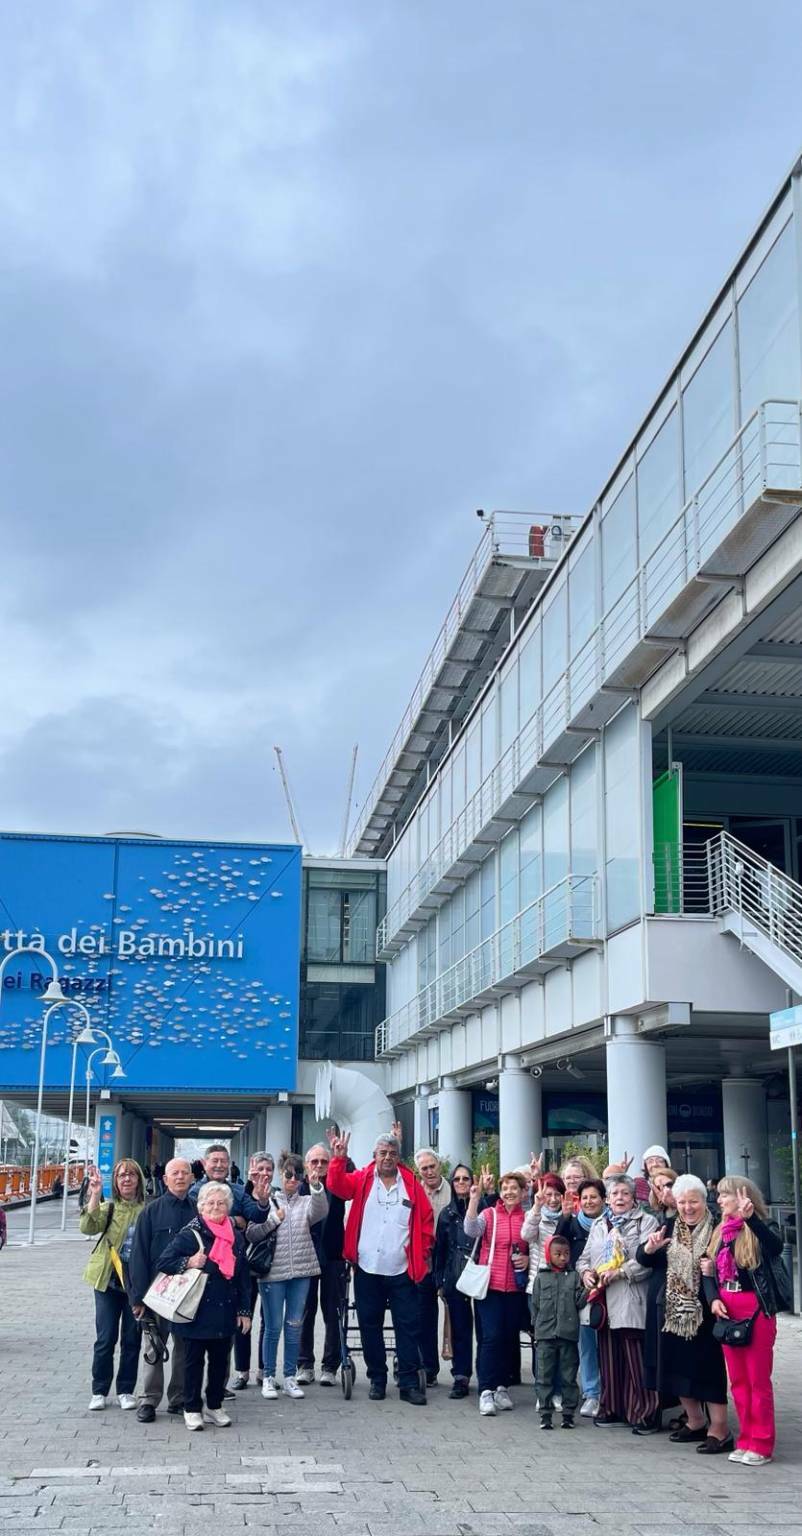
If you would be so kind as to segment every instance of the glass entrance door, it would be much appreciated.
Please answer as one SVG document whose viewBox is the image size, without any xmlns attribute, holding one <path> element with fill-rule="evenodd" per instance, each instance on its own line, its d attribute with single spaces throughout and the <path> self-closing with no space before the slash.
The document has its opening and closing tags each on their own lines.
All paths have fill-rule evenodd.
<svg viewBox="0 0 802 1536">
<path fill-rule="evenodd" d="M 791 863 L 791 830 L 789 818 L 753 818 L 731 817 L 729 829 L 732 835 L 743 843 L 755 853 L 788 874 L 793 874 Z"/>
</svg>

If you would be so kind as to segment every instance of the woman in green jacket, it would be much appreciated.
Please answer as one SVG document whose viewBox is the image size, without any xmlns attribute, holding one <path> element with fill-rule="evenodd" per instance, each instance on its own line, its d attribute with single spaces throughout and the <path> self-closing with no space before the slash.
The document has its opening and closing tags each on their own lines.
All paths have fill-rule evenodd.
<svg viewBox="0 0 802 1536">
<path fill-rule="evenodd" d="M 135 1390 L 141 1335 L 127 1296 L 124 1284 L 124 1267 L 130 1253 L 135 1224 L 145 1204 L 144 1176 L 138 1164 L 129 1158 L 115 1163 L 112 1178 L 112 1200 L 103 1199 L 101 1175 L 96 1167 L 89 1173 L 88 1200 L 79 1222 L 81 1233 L 98 1237 L 82 1277 L 94 1287 L 96 1332 L 92 1369 L 92 1396 L 88 1407 L 93 1411 L 104 1409 L 114 1374 L 114 1350 L 120 1337 L 120 1357 L 116 1383 L 120 1409 L 129 1410 L 136 1408 Z"/>
</svg>

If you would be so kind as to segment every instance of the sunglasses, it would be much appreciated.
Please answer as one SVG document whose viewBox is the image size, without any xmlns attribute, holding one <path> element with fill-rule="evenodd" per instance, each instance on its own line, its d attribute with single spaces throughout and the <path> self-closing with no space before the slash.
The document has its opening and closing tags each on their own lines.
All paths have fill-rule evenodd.
<svg viewBox="0 0 802 1536">
<path fill-rule="evenodd" d="M 288 1170 L 284 1170 L 282 1175 L 285 1180 L 293 1180 L 298 1181 L 300 1177 L 296 1172 Z"/>
<path fill-rule="evenodd" d="M 468 1175 L 455 1175 L 453 1181 L 455 1183 L 461 1183 L 465 1182 L 469 1183 L 472 1181 Z"/>
</svg>

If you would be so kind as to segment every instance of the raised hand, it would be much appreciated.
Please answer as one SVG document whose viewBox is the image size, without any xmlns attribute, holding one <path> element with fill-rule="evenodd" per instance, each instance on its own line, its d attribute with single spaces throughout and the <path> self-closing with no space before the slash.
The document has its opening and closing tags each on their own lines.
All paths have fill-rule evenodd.
<svg viewBox="0 0 802 1536">
<path fill-rule="evenodd" d="M 90 1195 L 102 1194 L 103 1183 L 101 1174 L 97 1167 L 92 1167 L 88 1177 L 88 1190 Z"/>
<path fill-rule="evenodd" d="M 471 1185 L 469 1198 L 471 1203 L 477 1204 L 481 1192 L 479 1184 L 474 1181 Z"/>
<path fill-rule="evenodd" d="M 481 1165 L 480 1172 L 480 1180 L 481 1188 L 484 1193 L 492 1193 L 495 1188 L 495 1180 L 490 1165 Z"/>
<path fill-rule="evenodd" d="M 570 1216 L 574 1214 L 574 1197 L 570 1191 L 566 1190 L 562 1198 L 562 1214 L 565 1216 Z"/>
<path fill-rule="evenodd" d="M 279 1224 L 284 1221 L 286 1217 L 287 1211 L 285 1206 L 279 1206 L 277 1212 L 277 1220 Z"/>
<path fill-rule="evenodd" d="M 403 1142 L 403 1130 L 401 1122 L 395 1119 L 391 1126 L 391 1134 L 398 1140 L 400 1144 Z"/>
<path fill-rule="evenodd" d="M 629 1155 L 625 1149 L 623 1156 L 619 1161 L 624 1173 L 627 1173 L 634 1160 L 634 1155 Z"/>
<path fill-rule="evenodd" d="M 650 1233 L 646 1240 L 645 1247 L 647 1252 L 654 1253 L 668 1246 L 671 1240 L 670 1235 L 665 1227 L 662 1227 L 657 1231 Z"/>
<path fill-rule="evenodd" d="M 536 1157 L 534 1152 L 531 1153 L 529 1167 L 531 1177 L 534 1183 L 539 1177 L 542 1169 L 543 1151 Z"/>
<path fill-rule="evenodd" d="M 754 1213 L 754 1206 L 745 1189 L 740 1189 L 736 1196 L 738 1213 L 744 1220 L 748 1220 Z"/>
<path fill-rule="evenodd" d="M 333 1126 L 327 1132 L 327 1138 L 333 1157 L 346 1159 L 348 1155 L 348 1148 L 350 1140 L 350 1132 L 343 1135 L 338 1133 Z"/>
</svg>

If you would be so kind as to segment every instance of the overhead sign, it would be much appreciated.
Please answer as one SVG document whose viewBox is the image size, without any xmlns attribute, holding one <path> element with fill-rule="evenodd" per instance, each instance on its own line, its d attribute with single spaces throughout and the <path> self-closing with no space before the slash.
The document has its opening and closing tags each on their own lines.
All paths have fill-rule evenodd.
<svg viewBox="0 0 802 1536">
<path fill-rule="evenodd" d="M 284 845 L 171 842 L 153 838 L 53 838 L 0 834 L 0 964 L 5 963 L 0 991 L 0 1091 L 32 1087 L 37 1079 L 44 992 L 53 976 L 44 952 L 53 956 L 64 993 L 85 1003 L 95 1024 L 112 1034 L 126 1077 L 120 1088 L 290 1092 L 296 1084 L 300 941 L 301 849 Z M 76 1010 L 59 1009 L 50 1018 L 45 1085 L 68 1085 Z M 95 1081 L 104 1082 L 104 1068 L 93 1062 Z"/>
<path fill-rule="evenodd" d="M 802 1006 L 797 1006 L 774 1012 L 770 1014 L 770 1045 L 772 1050 L 783 1049 L 802 1044 Z"/>
</svg>

